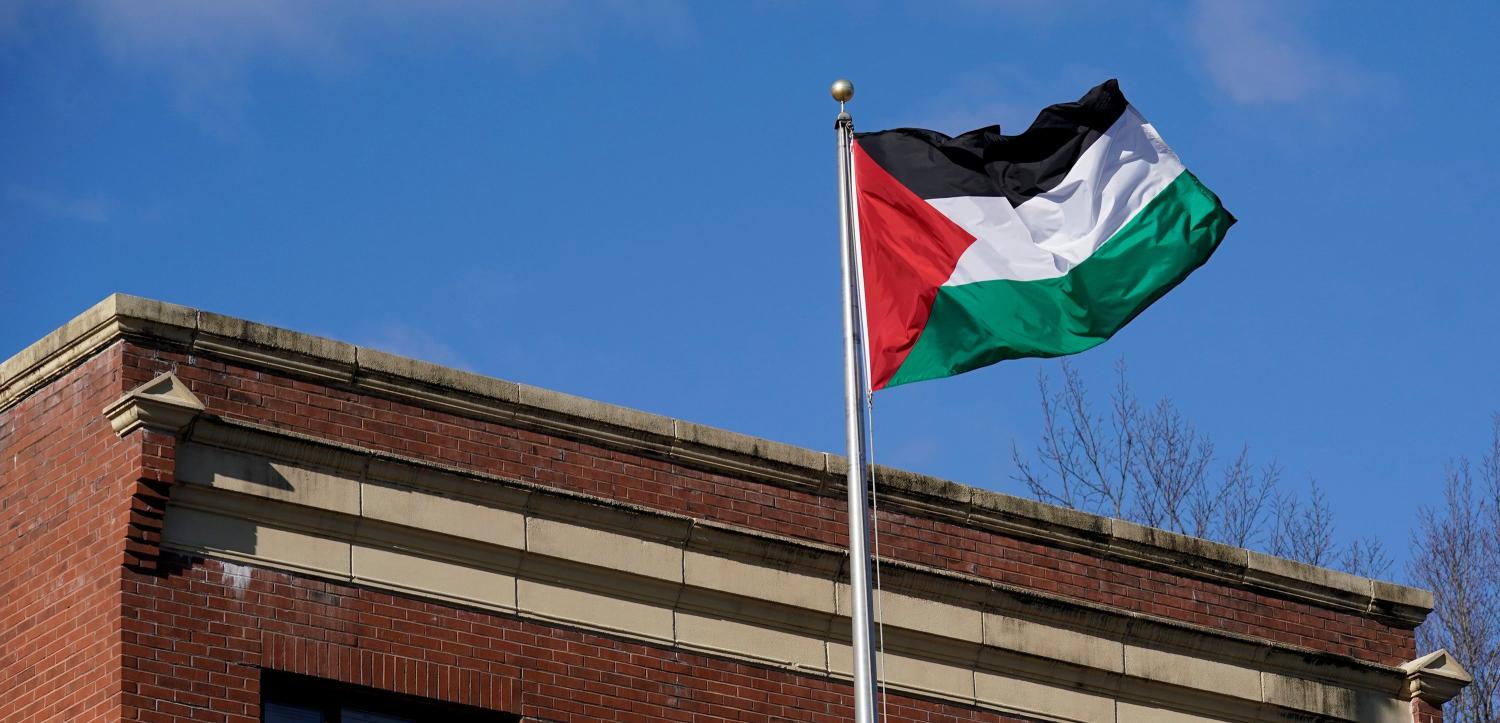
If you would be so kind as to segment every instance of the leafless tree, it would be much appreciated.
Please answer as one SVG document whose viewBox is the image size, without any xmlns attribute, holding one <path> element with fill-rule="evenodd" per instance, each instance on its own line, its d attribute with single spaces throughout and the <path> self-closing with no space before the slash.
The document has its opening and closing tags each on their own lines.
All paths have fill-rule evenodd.
<svg viewBox="0 0 1500 723">
<path fill-rule="evenodd" d="M 1350 573 L 1367 577 L 1384 577 L 1391 567 L 1392 559 L 1378 538 L 1368 537 L 1356 539 L 1346 548 L 1339 566 Z"/>
<path fill-rule="evenodd" d="M 1447 649 L 1474 677 L 1472 685 L 1443 707 L 1448 723 L 1487 723 L 1500 719 L 1500 412 L 1492 417 L 1490 441 L 1477 464 L 1464 457 L 1448 465 L 1441 505 L 1421 510 L 1414 541 L 1415 553 L 1408 567 L 1412 582 L 1434 592 L 1435 610 L 1417 631 L 1419 644 L 1423 650 Z"/>
<path fill-rule="evenodd" d="M 1341 549 L 1335 541 L 1333 516 L 1321 487 L 1312 480 L 1305 491 L 1285 488 L 1282 468 L 1274 462 L 1256 465 L 1245 445 L 1234 458 L 1218 461 L 1212 437 L 1198 429 L 1167 397 L 1145 408 L 1130 388 L 1124 362 L 1117 363 L 1108 405 L 1097 409 L 1078 369 L 1063 361 L 1059 388 L 1044 370 L 1038 377 L 1043 422 L 1040 437 L 1031 456 L 1012 446 L 1017 478 L 1040 500 L 1244 547 L 1262 545 L 1269 553 L 1370 577 L 1385 577 L 1393 562 L 1381 542 L 1373 537 L 1357 539 Z M 1433 591 L 1436 608 L 1416 634 L 1422 650 L 1446 649 L 1473 674 L 1474 683 L 1444 708 L 1448 723 L 1490 723 L 1500 720 L 1500 415 L 1492 417 L 1490 441 L 1477 463 L 1464 457 L 1448 465 L 1441 504 L 1420 510 L 1408 574 L 1411 583 Z"/>
<path fill-rule="evenodd" d="M 1118 362 L 1107 409 L 1097 411 L 1081 373 L 1065 360 L 1061 365 L 1061 387 L 1054 389 L 1051 377 L 1044 370 L 1038 378 L 1043 425 L 1033 455 L 1026 455 L 1013 444 L 1012 453 L 1018 479 L 1040 500 L 1243 547 L 1264 544 L 1272 553 L 1319 565 L 1340 565 L 1358 574 L 1378 576 L 1386 572 L 1391 562 L 1377 540 L 1360 540 L 1340 553 L 1334 542 L 1332 516 L 1320 488 L 1313 482 L 1305 496 L 1281 489 L 1282 468 L 1274 461 L 1256 465 L 1245 445 L 1234 458 L 1217 465 L 1216 448 L 1211 436 L 1197 428 L 1168 397 L 1144 408 L 1129 385 L 1126 364 Z"/>
<path fill-rule="evenodd" d="M 1036 453 L 1038 470 L 1013 445 L 1013 454 L 1020 476 L 1039 499 L 1067 507 L 1120 517 L 1127 511 L 1138 450 L 1136 438 L 1140 415 L 1138 406 L 1126 383 L 1123 362 L 1118 367 L 1117 387 L 1107 416 L 1096 413 L 1090 403 L 1085 383 L 1075 368 L 1065 363 L 1062 367 L 1063 389 L 1053 393 L 1048 375 L 1039 375 L 1043 432 Z"/>
<path fill-rule="evenodd" d="M 1244 445 L 1233 462 L 1225 466 L 1223 486 L 1227 493 L 1219 529 L 1221 540 L 1238 547 L 1245 547 L 1253 543 L 1265 517 L 1267 501 L 1272 498 L 1281 478 L 1281 468 L 1275 461 L 1269 463 L 1257 471 L 1250 459 L 1248 445 Z"/>
<path fill-rule="evenodd" d="M 1333 562 L 1335 551 L 1332 536 L 1333 518 L 1321 489 L 1314 480 L 1309 482 L 1309 491 L 1305 503 L 1299 495 L 1291 492 L 1283 492 L 1277 500 L 1272 523 L 1271 535 L 1268 551 L 1274 555 L 1300 560 L 1314 565 L 1327 566 Z"/>
<path fill-rule="evenodd" d="M 1198 536 L 1207 536 L 1223 500 L 1222 490 L 1211 489 L 1207 481 L 1209 465 L 1214 455 L 1213 443 L 1207 435 L 1200 434 L 1193 424 L 1184 418 L 1169 399 L 1164 397 L 1147 413 L 1140 417 L 1135 442 L 1139 449 L 1139 464 L 1130 470 L 1135 501 L 1135 517 L 1144 524 Z"/>
</svg>

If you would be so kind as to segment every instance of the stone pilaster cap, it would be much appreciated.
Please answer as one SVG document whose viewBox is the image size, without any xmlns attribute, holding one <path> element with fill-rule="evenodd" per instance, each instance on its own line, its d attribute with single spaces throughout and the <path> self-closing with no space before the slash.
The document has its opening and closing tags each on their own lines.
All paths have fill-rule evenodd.
<svg viewBox="0 0 1500 723">
<path fill-rule="evenodd" d="M 200 413 L 205 409 L 204 405 L 175 374 L 167 372 L 129 392 L 105 408 L 103 412 L 118 435 L 123 436 L 140 427 L 175 434 L 179 433 Z"/>
<path fill-rule="evenodd" d="M 1440 706 L 1457 695 L 1462 689 L 1472 683 L 1473 678 L 1446 650 L 1440 649 L 1399 666 L 1408 675 L 1405 692 L 1408 698 L 1418 698 L 1434 706 Z"/>
</svg>

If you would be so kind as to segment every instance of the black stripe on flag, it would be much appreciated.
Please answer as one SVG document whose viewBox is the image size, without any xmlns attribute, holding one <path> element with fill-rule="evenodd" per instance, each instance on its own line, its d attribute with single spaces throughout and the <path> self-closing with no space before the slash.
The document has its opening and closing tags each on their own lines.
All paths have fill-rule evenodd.
<svg viewBox="0 0 1500 723">
<path fill-rule="evenodd" d="M 857 143 L 876 163 L 922 199 L 968 196 L 1004 196 L 1015 206 L 1056 186 L 1087 147 L 1119 118 L 1128 104 L 1113 78 L 1090 90 L 1078 102 L 1053 105 L 1043 109 L 1030 127 L 1020 135 L 1001 135 L 998 126 L 988 126 L 952 138 L 936 131 L 906 128 L 856 134 Z"/>
</svg>

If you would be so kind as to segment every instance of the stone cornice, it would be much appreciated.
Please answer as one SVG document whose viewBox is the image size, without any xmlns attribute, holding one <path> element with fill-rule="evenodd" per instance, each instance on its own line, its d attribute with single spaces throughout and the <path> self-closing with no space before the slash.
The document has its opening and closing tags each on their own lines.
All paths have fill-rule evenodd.
<svg viewBox="0 0 1500 723">
<path fill-rule="evenodd" d="M 150 346 L 173 348 L 332 384 L 468 417 L 495 421 L 727 474 L 746 475 L 772 484 L 842 498 L 845 462 L 843 457 L 431 364 L 376 350 L 156 301 L 116 293 L 0 365 L 0 412 L 120 339 L 132 339 Z M 990 530 L 1214 582 L 1254 590 L 1406 626 L 1418 625 L 1433 607 L 1427 591 L 1359 577 L 1233 547 L 979 489 L 909 472 L 881 467 L 882 505 L 888 510 Z"/>
<path fill-rule="evenodd" d="M 300 435 L 240 422 L 207 418 L 193 425 L 179 450 L 179 475 L 162 544 L 181 553 L 212 556 L 383 588 L 816 674 L 846 677 L 848 599 L 846 550 L 349 445 L 325 445 Z M 1156 701 L 1159 685 L 1186 686 L 1191 707 L 1233 721 L 1287 719 L 1261 705 L 1348 720 L 1406 720 L 1389 714 L 1406 689 L 1407 670 L 1077 600 L 918 564 L 883 560 L 886 650 L 927 673 L 896 665 L 890 683 L 898 689 L 988 706 L 977 688 L 921 687 L 934 676 L 1024 676 L 1094 695 Z M 560 607 L 522 597 L 532 582 L 590 598 L 588 605 Z M 595 606 L 629 605 L 620 615 L 596 615 Z M 680 624 L 715 627 L 695 636 Z"/>
</svg>

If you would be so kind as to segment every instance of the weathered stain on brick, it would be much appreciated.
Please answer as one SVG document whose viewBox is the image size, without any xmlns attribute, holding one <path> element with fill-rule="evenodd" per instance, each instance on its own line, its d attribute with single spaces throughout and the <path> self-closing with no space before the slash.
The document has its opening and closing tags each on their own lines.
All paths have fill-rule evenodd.
<svg viewBox="0 0 1500 723">
<path fill-rule="evenodd" d="M 304 382 L 268 372 L 187 355 L 160 353 L 131 345 L 125 358 L 129 383 L 141 383 L 171 367 L 205 403 L 211 413 L 447 465 L 600 496 L 662 510 L 836 546 L 847 545 L 843 500 L 737 477 L 701 471 L 666 460 L 643 457 L 487 421 L 470 419 L 350 390 Z M 1396 665 L 1416 656 L 1413 631 L 1357 615 L 1021 539 L 945 521 L 882 511 L 880 519 L 882 553 L 890 557 L 1128 610 L 1389 665 Z M 249 396 L 250 402 L 236 401 L 230 390 Z"/>
</svg>

